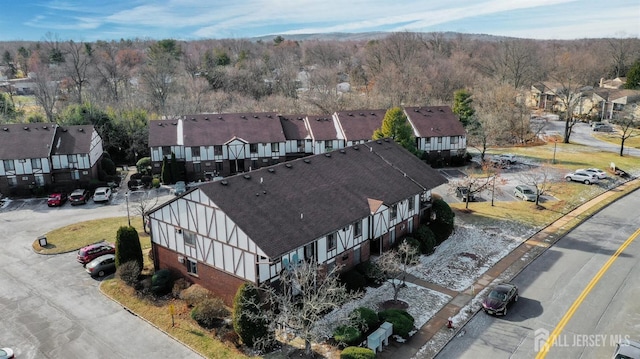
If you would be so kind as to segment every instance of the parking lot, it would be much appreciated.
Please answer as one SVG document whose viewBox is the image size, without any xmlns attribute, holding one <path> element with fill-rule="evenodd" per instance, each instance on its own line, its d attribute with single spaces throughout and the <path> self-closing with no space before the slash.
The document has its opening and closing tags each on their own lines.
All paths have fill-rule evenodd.
<svg viewBox="0 0 640 359">
<path fill-rule="evenodd" d="M 9 201 L 0 210 L 0 264 L 0 345 L 13 348 L 17 358 L 157 358 L 161 357 L 200 358 L 197 354 L 167 336 L 141 319 L 134 316 L 99 292 L 98 287 L 100 281 L 90 277 L 75 259 L 76 252 L 47 256 L 35 253 L 31 245 L 41 235 L 53 229 L 78 222 L 107 217 L 127 216 L 126 199 L 123 194 L 117 194 L 109 204 L 94 204 L 91 200 L 87 205 L 72 206 L 67 203 L 61 207 L 48 208 L 45 198 Z M 145 193 L 130 193 L 130 201 Z"/>
</svg>

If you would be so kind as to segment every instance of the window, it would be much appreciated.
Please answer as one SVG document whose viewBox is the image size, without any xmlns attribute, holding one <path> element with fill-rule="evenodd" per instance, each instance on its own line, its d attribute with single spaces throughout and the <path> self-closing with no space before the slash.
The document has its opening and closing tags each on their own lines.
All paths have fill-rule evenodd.
<svg viewBox="0 0 640 359">
<path fill-rule="evenodd" d="M 191 258 L 187 258 L 186 265 L 187 263 L 187 271 L 189 274 L 196 275 L 198 274 L 197 269 L 197 261 Z"/>
<path fill-rule="evenodd" d="M 4 160 L 4 167 L 5 171 L 14 171 L 15 169 L 13 160 Z"/>
<path fill-rule="evenodd" d="M 333 142 L 331 141 L 325 141 L 325 152 L 329 152 L 333 150 Z"/>
<path fill-rule="evenodd" d="M 185 245 L 194 246 L 195 246 L 196 242 L 196 233 L 184 230 L 183 231 L 183 237 Z"/>
<path fill-rule="evenodd" d="M 9 176 L 8 178 L 7 176 L 8 185 L 10 188 L 14 188 L 17 187 L 17 177 L 13 176 Z"/>
<path fill-rule="evenodd" d="M 34 176 L 35 178 L 36 185 L 40 186 L 44 186 L 45 184 L 44 176 L 41 174 L 37 174 Z"/>
<path fill-rule="evenodd" d="M 223 169 L 223 163 L 221 162 L 215 162 L 215 167 L 216 175 L 220 175 L 222 173 Z"/>
<path fill-rule="evenodd" d="M 253 143 L 249 145 L 250 151 L 250 153 L 258 153 L 258 144 L 254 143 Z"/>
<path fill-rule="evenodd" d="M 425 139 L 425 143 L 427 144 L 431 144 L 430 143 L 431 138 L 430 137 L 426 137 Z"/>
<path fill-rule="evenodd" d="M 354 238 L 356 238 L 362 235 L 362 224 L 360 221 L 353 223 L 354 229 Z"/>
<path fill-rule="evenodd" d="M 78 163 L 77 156 L 72 154 L 73 155 L 67 155 L 67 160 L 69 164 L 76 164 Z"/>
<path fill-rule="evenodd" d="M 31 159 L 31 165 L 32 169 L 42 169 L 42 163 L 40 158 L 34 158 L 36 159 Z"/>
<path fill-rule="evenodd" d="M 395 204 L 391 207 L 390 212 L 390 217 L 392 220 L 396 218 L 397 216 L 397 204 Z"/>
<path fill-rule="evenodd" d="M 71 178 L 74 180 L 79 180 L 80 178 L 80 172 L 78 170 L 75 170 L 71 171 Z"/>
<path fill-rule="evenodd" d="M 296 143 L 297 147 L 297 151 L 300 152 L 304 152 L 304 144 L 303 140 L 297 140 Z"/>
<path fill-rule="evenodd" d="M 222 146 L 220 145 L 214 145 L 214 155 L 217 156 L 222 156 Z"/>
<path fill-rule="evenodd" d="M 170 156 L 171 154 L 171 147 L 169 146 L 163 146 L 162 149 L 162 155 L 165 156 Z"/>
<path fill-rule="evenodd" d="M 454 136 L 450 138 L 451 144 L 458 144 L 459 142 L 459 138 L 458 136 Z"/>
<path fill-rule="evenodd" d="M 441 144 L 443 140 L 443 138 L 442 137 L 438 137 L 438 144 Z"/>
<path fill-rule="evenodd" d="M 336 247 L 336 238 L 335 233 L 332 233 L 327 235 L 327 250 L 330 251 L 335 249 Z"/>
<path fill-rule="evenodd" d="M 279 143 L 271 143 L 271 151 L 274 152 L 279 152 Z"/>
<path fill-rule="evenodd" d="M 202 171 L 201 167 L 201 163 L 199 162 L 194 162 L 193 165 L 194 170 L 193 170 L 197 177 L 199 175 Z"/>
<path fill-rule="evenodd" d="M 408 201 L 408 209 L 409 211 L 413 211 L 414 209 L 414 198 L 410 198 Z"/>
<path fill-rule="evenodd" d="M 200 151 L 200 147 L 193 146 L 195 147 L 191 147 L 191 153 L 192 157 L 199 157 L 201 156 Z"/>
</svg>

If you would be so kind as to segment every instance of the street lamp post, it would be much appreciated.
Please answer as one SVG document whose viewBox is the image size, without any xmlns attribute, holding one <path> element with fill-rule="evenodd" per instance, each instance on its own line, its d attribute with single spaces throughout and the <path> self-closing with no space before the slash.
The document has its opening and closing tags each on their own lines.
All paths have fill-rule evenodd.
<svg viewBox="0 0 640 359">
<path fill-rule="evenodd" d="M 128 222 L 128 226 L 131 227 L 130 217 L 129 206 L 129 199 L 128 201 L 129 196 L 129 192 L 127 191 L 125 194 L 126 201 L 127 215 Z"/>
<path fill-rule="evenodd" d="M 554 148 L 552 164 L 555 164 L 556 162 L 556 152 L 557 144 L 557 140 L 554 139 Z"/>
</svg>

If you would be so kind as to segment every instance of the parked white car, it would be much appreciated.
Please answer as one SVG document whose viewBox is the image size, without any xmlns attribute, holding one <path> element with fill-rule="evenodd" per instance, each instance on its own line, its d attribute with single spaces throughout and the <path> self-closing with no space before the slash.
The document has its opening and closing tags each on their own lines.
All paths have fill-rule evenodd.
<svg viewBox="0 0 640 359">
<path fill-rule="evenodd" d="M 524 185 L 519 185 L 515 187 L 514 194 L 515 197 L 527 201 L 535 201 L 536 199 L 536 193 L 531 187 Z"/>
<path fill-rule="evenodd" d="M 569 173 L 565 175 L 565 179 L 568 181 L 572 181 L 581 182 L 585 184 L 592 184 L 600 182 L 598 178 L 595 174 L 587 172 L 583 170 L 576 170 L 575 172 Z"/>
<path fill-rule="evenodd" d="M 577 171 L 583 171 L 594 174 L 599 178 L 597 179 L 604 179 L 608 177 L 608 174 L 604 171 L 600 169 L 594 168 L 589 168 L 587 169 L 580 169 Z"/>
<path fill-rule="evenodd" d="M 98 203 L 99 202 L 108 202 L 111 198 L 112 193 L 111 188 L 107 187 L 100 187 L 95 190 L 93 197 L 94 202 Z"/>
</svg>

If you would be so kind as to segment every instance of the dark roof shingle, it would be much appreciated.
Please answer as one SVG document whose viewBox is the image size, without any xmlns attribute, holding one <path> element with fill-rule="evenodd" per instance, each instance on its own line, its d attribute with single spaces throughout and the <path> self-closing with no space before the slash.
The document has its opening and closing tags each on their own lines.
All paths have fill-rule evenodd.
<svg viewBox="0 0 640 359">
<path fill-rule="evenodd" d="M 51 123 L 35 123 L 31 124 L 4 124 L 0 125 L 0 160 L 39 158 L 45 158 L 49 156 L 55 132 L 55 124 Z"/>
<path fill-rule="evenodd" d="M 466 132 L 461 122 L 456 114 L 452 112 L 451 108 L 447 106 L 433 106 L 429 107 L 404 107 L 405 114 L 418 133 L 418 137 L 434 137 L 457 136 L 464 136 Z"/>
</svg>

